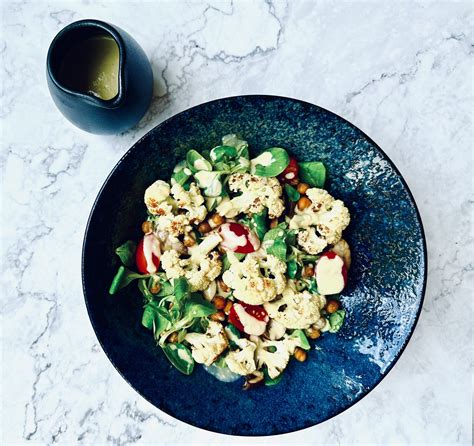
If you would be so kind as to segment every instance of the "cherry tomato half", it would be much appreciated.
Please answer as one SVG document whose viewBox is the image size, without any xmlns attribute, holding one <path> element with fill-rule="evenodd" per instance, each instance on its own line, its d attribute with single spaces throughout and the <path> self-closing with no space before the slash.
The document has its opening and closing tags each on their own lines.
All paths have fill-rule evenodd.
<svg viewBox="0 0 474 446">
<path fill-rule="evenodd" d="M 269 320 L 269 316 L 263 306 L 259 305 L 252 305 L 241 302 L 235 302 L 229 313 L 229 322 L 236 327 L 240 331 L 252 335 L 260 335 L 264 333 L 267 324 Z M 255 320 L 250 319 L 242 323 L 238 313 L 239 307 Z"/>
<path fill-rule="evenodd" d="M 252 253 L 259 249 L 260 245 L 260 241 L 255 233 L 247 227 L 238 223 L 230 222 L 232 223 L 226 223 L 220 226 L 219 233 L 222 238 L 221 245 L 224 249 L 238 253 L 245 254 Z"/>
<path fill-rule="evenodd" d="M 160 263 L 160 257 L 161 253 L 158 238 L 152 233 L 145 235 L 139 242 L 136 249 L 136 253 L 135 258 L 138 271 L 142 274 L 150 274 L 154 273 L 158 270 Z M 150 261 L 149 263 L 147 260 L 147 256 Z"/>
<path fill-rule="evenodd" d="M 278 176 L 278 180 L 282 183 L 290 183 L 294 181 L 294 180 L 298 178 L 299 170 L 299 166 L 296 159 L 291 157 L 290 156 L 290 161 L 288 165 L 283 172 L 279 175 Z"/>
</svg>

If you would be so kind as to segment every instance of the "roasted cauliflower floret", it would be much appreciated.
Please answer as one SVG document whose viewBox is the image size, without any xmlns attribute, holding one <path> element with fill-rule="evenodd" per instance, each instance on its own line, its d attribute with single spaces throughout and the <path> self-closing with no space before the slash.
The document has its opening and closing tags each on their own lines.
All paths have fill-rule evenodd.
<svg viewBox="0 0 474 446">
<path fill-rule="evenodd" d="M 301 247 L 310 254 L 317 254 L 323 250 L 326 246 L 336 244 L 341 238 L 342 232 L 348 225 L 350 221 L 350 213 L 341 200 L 335 200 L 326 190 L 315 188 L 310 188 L 305 192 L 312 204 L 304 210 L 295 209 L 295 215 L 290 219 L 289 224 L 290 229 L 303 229 L 298 235 L 298 242 Z"/>
<path fill-rule="evenodd" d="M 186 215 L 191 223 L 198 223 L 204 220 L 207 214 L 207 210 L 204 204 L 204 198 L 201 194 L 200 190 L 195 183 L 191 183 L 189 191 L 187 191 L 179 184 L 172 185 L 171 193 L 179 209 L 183 209 L 187 211 Z"/>
<path fill-rule="evenodd" d="M 246 376 L 252 373 L 256 370 L 256 365 L 254 355 L 256 349 L 256 345 L 252 342 L 246 339 L 242 338 L 235 341 L 239 348 L 238 350 L 229 352 L 225 358 L 225 362 L 231 371 L 240 375 Z"/>
<path fill-rule="evenodd" d="M 144 201 L 150 214 L 155 215 L 172 215 L 172 201 L 170 197 L 170 185 L 164 181 L 160 180 L 157 180 L 145 190 Z"/>
<path fill-rule="evenodd" d="M 289 281 L 283 293 L 281 298 L 272 302 L 265 303 L 264 307 L 271 319 L 275 320 L 284 326 L 289 329 L 302 329 L 307 328 L 316 323 L 321 319 L 321 311 L 324 307 L 326 301 L 325 297 L 317 294 L 311 294 L 309 291 L 297 292 L 292 281 Z"/>
<path fill-rule="evenodd" d="M 309 254 L 317 254 L 324 250 L 327 245 L 327 241 L 323 238 L 318 236 L 314 227 L 310 227 L 306 229 L 299 232 L 297 238 L 299 246 Z"/>
<path fill-rule="evenodd" d="M 179 184 L 175 184 L 170 188 L 169 184 L 161 180 L 158 180 L 146 189 L 144 200 L 150 214 L 155 215 L 155 228 L 158 233 L 165 233 L 170 243 L 176 242 L 179 236 L 188 232 L 191 230 L 191 223 L 197 224 L 204 220 L 207 214 L 207 210 L 204 204 L 204 199 L 195 183 L 191 183 L 189 190 L 187 191 Z"/>
<path fill-rule="evenodd" d="M 211 251 L 220 243 L 221 238 L 216 232 L 207 236 L 199 245 L 189 248 L 190 257 L 182 259 L 176 250 L 165 251 L 161 257 L 161 265 L 165 272 L 168 279 L 175 279 L 180 277 L 184 277 L 188 280 L 191 291 L 195 291 L 204 290 L 211 286 L 211 283 L 220 275 L 222 268 L 222 262 L 219 254 L 215 251 Z"/>
<path fill-rule="evenodd" d="M 205 333 L 189 333 L 185 336 L 185 340 L 191 345 L 192 352 L 192 356 L 196 362 L 210 366 L 228 346 L 228 341 L 221 323 L 213 321 L 209 321 L 208 327 Z"/>
<path fill-rule="evenodd" d="M 279 217 L 282 213 L 284 209 L 284 204 L 282 198 L 282 188 L 278 180 L 272 177 L 261 177 L 246 173 L 238 173 L 230 176 L 228 181 L 229 189 L 233 192 L 241 193 L 240 195 L 231 199 L 223 200 L 217 208 L 217 212 L 221 215 L 231 218 L 240 213 L 253 214 L 262 212 L 266 208 L 268 209 L 269 217 L 274 218 Z"/>
<path fill-rule="evenodd" d="M 233 289 L 233 294 L 235 298 L 248 304 L 257 305 L 273 300 L 276 296 L 282 292 L 285 287 L 286 281 L 285 276 L 286 264 L 275 257 L 267 254 L 261 251 L 249 254 L 240 263 L 232 252 L 227 253 L 231 266 L 222 276 L 224 283 L 228 286 Z"/>
</svg>

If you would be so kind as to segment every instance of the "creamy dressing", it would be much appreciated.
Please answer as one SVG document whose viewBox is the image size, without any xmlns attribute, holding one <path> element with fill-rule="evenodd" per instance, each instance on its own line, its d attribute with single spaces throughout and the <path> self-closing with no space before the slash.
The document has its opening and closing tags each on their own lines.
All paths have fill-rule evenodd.
<svg viewBox="0 0 474 446">
<path fill-rule="evenodd" d="M 147 273 L 153 274 L 157 271 L 157 267 L 155 265 L 153 261 L 153 255 L 159 258 L 161 255 L 161 253 L 159 241 L 155 235 L 153 233 L 144 235 L 143 244 L 143 250 L 147 265 Z"/>
<path fill-rule="evenodd" d="M 219 367 L 213 364 L 209 366 L 203 365 L 203 368 L 210 374 L 220 381 L 225 382 L 233 382 L 239 379 L 241 376 L 233 372 L 227 367 Z"/>
<path fill-rule="evenodd" d="M 257 164 L 258 165 L 265 167 L 269 166 L 270 165 L 275 161 L 271 152 L 264 152 L 256 158 L 250 161 L 250 171 L 253 175 L 255 172 Z"/>
<path fill-rule="evenodd" d="M 222 233 L 224 237 L 224 241 L 220 244 L 225 248 L 229 250 L 234 251 L 239 247 L 244 247 L 247 243 L 247 238 L 245 235 L 237 236 L 233 231 L 229 230 L 223 230 Z"/>
<path fill-rule="evenodd" d="M 202 170 L 199 170 L 195 175 L 197 181 L 200 188 L 206 189 L 206 195 L 215 197 L 221 195 L 222 191 L 222 184 L 219 178 L 219 173 Z"/>
<path fill-rule="evenodd" d="M 345 284 L 343 275 L 342 273 L 343 261 L 341 257 L 337 256 L 331 259 L 323 255 L 319 260 L 316 267 L 316 279 L 319 293 L 323 295 L 328 295 L 340 293 L 343 289 Z"/>
<path fill-rule="evenodd" d="M 194 161 L 194 167 L 196 170 L 203 171 L 208 171 L 209 169 L 208 165 L 206 161 L 206 160 L 200 158 Z"/>
<path fill-rule="evenodd" d="M 266 322 L 257 319 L 246 312 L 242 305 L 238 304 L 234 304 L 234 308 L 244 329 L 245 333 L 251 335 L 260 336 L 265 332 L 266 328 Z"/>
<path fill-rule="evenodd" d="M 177 354 L 179 358 L 189 364 L 193 364 L 193 360 L 185 350 L 181 349 L 177 349 Z"/>
</svg>

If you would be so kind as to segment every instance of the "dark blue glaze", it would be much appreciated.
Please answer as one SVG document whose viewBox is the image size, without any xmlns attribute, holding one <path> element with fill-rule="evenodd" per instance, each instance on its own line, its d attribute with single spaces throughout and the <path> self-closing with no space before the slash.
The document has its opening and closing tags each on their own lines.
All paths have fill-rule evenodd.
<svg viewBox="0 0 474 446">
<path fill-rule="evenodd" d="M 209 102 L 181 113 L 157 126 L 131 148 L 108 177 L 94 205 L 86 233 L 83 254 L 83 280 L 86 302 L 91 321 L 102 347 L 118 371 L 138 392 L 157 407 L 180 420 L 205 429 L 234 435 L 269 435 L 293 431 L 314 425 L 338 414 L 359 400 L 378 384 L 396 362 L 411 336 L 421 310 L 426 280 L 426 248 L 422 225 L 416 206 L 405 182 L 393 164 L 373 141 L 347 121 L 324 109 L 297 100 L 268 96 L 243 96 Z M 280 385 L 243 391 L 240 381 L 228 384 L 218 381 L 198 366 L 192 376 L 184 376 L 170 366 L 160 350 L 155 347 L 151 334 L 140 325 L 142 299 L 135 285 L 112 297 L 106 293 L 119 263 L 113 249 L 126 240 L 140 237 L 140 224 L 145 218 L 144 189 L 158 178 L 167 180 L 175 163 L 183 159 L 188 149 L 204 150 L 218 145 L 222 136 L 231 132 L 238 133 L 248 141 L 253 156 L 271 146 L 284 147 L 300 161 L 322 160 L 328 168 L 328 190 L 346 203 L 351 212 L 352 221 L 345 235 L 352 248 L 353 264 L 349 274 L 349 285 L 341 297 L 347 312 L 346 322 L 338 334 L 323 334 L 303 364 L 292 360 Z"/>
<path fill-rule="evenodd" d="M 145 53 L 135 40 L 123 30 L 116 26 L 96 20 L 80 20 L 69 25 L 59 32 L 51 44 L 47 56 L 47 79 L 49 90 L 56 105 L 63 115 L 75 125 L 88 132 L 99 134 L 114 134 L 122 132 L 130 128 L 140 120 L 147 110 L 151 100 L 153 91 L 153 77 L 150 63 Z M 119 90 L 117 96 L 109 100 L 103 100 L 90 94 L 71 90 L 63 85 L 58 75 L 60 65 L 65 53 L 75 44 L 97 34 L 110 36 L 115 40 L 118 46 L 120 55 L 119 70 Z"/>
</svg>

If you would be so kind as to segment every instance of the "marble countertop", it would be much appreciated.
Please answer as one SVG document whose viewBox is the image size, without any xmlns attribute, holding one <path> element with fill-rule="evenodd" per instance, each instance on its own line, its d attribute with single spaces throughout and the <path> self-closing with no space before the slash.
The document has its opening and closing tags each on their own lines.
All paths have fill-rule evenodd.
<svg viewBox="0 0 474 446">
<path fill-rule="evenodd" d="M 1 127 L 2 305 L 2 408 L 1 443 L 79 444 L 269 444 L 471 444 L 471 382 L 473 266 L 472 194 L 473 10 L 469 2 L 245 1 L 175 1 L 147 2 L 1 2 Z M 113 368 L 99 346 L 88 319 L 83 301 L 80 274 L 81 243 L 90 208 L 105 177 L 133 142 L 162 120 L 191 106 L 220 97 L 255 93 L 275 94 L 299 98 L 332 110 L 360 127 L 384 149 L 404 175 L 418 203 L 425 227 L 429 254 L 429 278 L 425 303 L 416 331 L 404 354 L 385 380 L 367 397 L 338 417 L 305 431 L 264 439 L 231 438 L 190 427 L 160 412 L 138 395 Z M 45 57 L 50 40 L 66 23 L 83 18 L 99 18 L 126 29 L 139 41 L 152 61 L 156 83 L 152 107 L 140 124 L 125 134 L 107 137 L 90 135 L 68 124 L 52 103 L 45 81 Z"/>
</svg>

